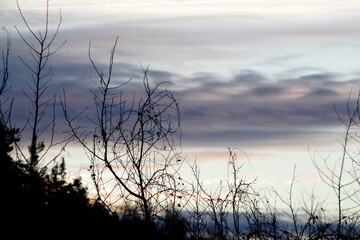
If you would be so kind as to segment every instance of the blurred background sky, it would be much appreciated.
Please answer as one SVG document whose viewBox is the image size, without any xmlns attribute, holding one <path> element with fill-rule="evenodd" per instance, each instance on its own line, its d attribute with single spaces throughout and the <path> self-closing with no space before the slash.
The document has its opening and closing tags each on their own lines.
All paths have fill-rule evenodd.
<svg viewBox="0 0 360 240">
<path fill-rule="evenodd" d="M 121 83 L 131 78 L 137 81 L 143 79 L 139 62 L 145 66 L 150 65 L 149 77 L 153 82 L 170 81 L 174 84 L 168 87 L 180 98 L 183 136 L 182 143 L 184 155 L 190 162 L 196 159 L 202 167 L 202 173 L 206 184 L 215 184 L 226 175 L 227 147 L 236 147 L 247 153 L 249 160 L 239 155 L 246 162 L 242 173 L 250 179 L 258 176 L 256 185 L 260 187 L 271 186 L 286 190 L 296 164 L 300 188 L 306 188 L 310 191 L 314 184 L 321 185 L 310 156 L 318 153 L 338 159 L 344 130 L 335 112 L 334 106 L 343 113 L 351 88 L 353 99 L 357 95 L 360 85 L 360 4 L 358 0 L 265 0 L 210 0 L 206 1 L 188 0 L 102 0 L 50 0 L 50 29 L 55 29 L 61 8 L 63 21 L 55 45 L 67 40 L 66 44 L 50 61 L 54 75 L 48 91 L 59 96 L 65 88 L 74 113 L 88 104 L 89 89 L 94 87 L 89 78 L 95 74 L 88 59 L 88 44 L 92 40 L 92 53 L 98 65 L 106 69 L 111 48 L 117 35 L 119 39 L 115 60 L 114 81 Z M 15 30 L 14 25 L 26 33 L 14 0 L 0 0 L 0 25 L 9 30 L 12 43 L 10 72 L 11 76 L 11 95 L 15 97 L 13 118 L 22 122 L 28 112 L 23 91 L 26 87 L 23 80 L 31 76 L 17 56 L 27 59 L 31 57 Z M 43 29 L 46 2 L 37 0 L 19 0 L 20 5 L 31 26 L 37 30 Z M 68 165 L 76 169 L 89 163 L 75 146 L 65 154 Z M 4 48 L 5 35 L 1 34 L 1 48 Z"/>
</svg>

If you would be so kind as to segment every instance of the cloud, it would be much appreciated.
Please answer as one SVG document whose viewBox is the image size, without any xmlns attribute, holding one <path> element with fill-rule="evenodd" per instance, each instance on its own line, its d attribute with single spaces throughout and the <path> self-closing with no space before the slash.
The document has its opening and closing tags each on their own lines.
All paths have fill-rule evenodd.
<svg viewBox="0 0 360 240">
<path fill-rule="evenodd" d="M 267 78 L 263 75 L 253 70 L 244 70 L 234 76 L 232 82 L 232 83 L 237 84 L 243 84 L 247 86 L 252 85 L 256 85 L 267 80 Z"/>
<path fill-rule="evenodd" d="M 247 94 L 250 94 L 259 97 L 266 97 L 273 96 L 277 95 L 282 94 L 286 91 L 283 87 L 275 86 L 259 86 L 261 87 L 256 87 L 249 90 L 251 91 Z"/>
<path fill-rule="evenodd" d="M 215 84 L 213 78 L 208 84 L 205 80 L 199 81 L 197 86 L 182 90 L 180 95 L 184 95 L 181 102 L 184 133 L 189 135 L 188 139 L 194 138 L 194 141 L 216 144 L 220 142 L 231 142 L 242 141 L 267 144 L 272 141 L 273 145 L 281 140 L 284 144 L 292 142 L 305 142 L 324 137 L 333 132 L 334 128 L 341 126 L 333 106 L 345 108 L 349 92 L 354 84 L 353 79 L 344 80 L 343 74 L 321 72 L 316 74 L 306 74 L 290 79 L 273 79 L 255 71 L 248 70 L 236 74 L 228 80 L 224 77 L 219 79 Z M 360 82 L 356 82 L 359 88 Z"/>
<path fill-rule="evenodd" d="M 301 54 L 289 54 L 291 55 L 287 55 L 275 57 L 270 59 L 263 62 L 263 64 L 274 65 L 278 65 L 286 63 L 290 61 L 293 61 L 298 59 L 303 55 Z"/>
<path fill-rule="evenodd" d="M 360 33 L 354 24 L 358 18 L 355 11 L 345 16 L 334 7 L 328 9 L 334 16 L 322 11 L 323 7 L 316 8 L 306 4 L 300 9 L 290 4 L 286 4 L 281 8 L 273 8 L 272 3 L 256 3 L 248 7 L 238 1 L 231 1 L 225 4 L 216 1 L 216 3 L 167 5 L 163 8 L 151 6 L 145 9 L 140 6 L 123 6 L 119 8 L 110 8 L 111 2 L 107 2 L 102 12 L 95 8 L 79 9 L 63 8 L 63 22 L 59 34 L 59 39 L 67 39 L 68 43 L 56 54 L 51 62 L 54 74 L 53 80 L 49 84 L 48 93 L 62 95 L 62 88 L 66 89 L 70 110 L 74 113 L 93 103 L 89 89 L 95 90 L 95 86 L 89 78 L 98 79 L 87 58 L 88 44 L 92 41 L 92 53 L 95 61 L 106 75 L 108 58 L 116 36 L 120 35 L 113 75 L 114 85 L 120 84 L 131 78 L 133 83 L 126 86 L 126 94 L 140 93 L 140 83 L 143 76 L 139 61 L 145 66 L 150 63 L 149 78 L 154 82 L 169 81 L 175 84 L 167 87 L 180 98 L 184 134 L 193 139 L 202 139 L 204 144 L 239 139 L 257 142 L 291 138 L 306 141 L 319 132 L 313 129 L 322 129 L 326 132 L 339 124 L 333 105 L 340 107 L 345 106 L 350 89 L 359 87 L 359 77 L 346 75 L 347 69 L 339 71 L 342 66 L 336 63 L 357 67 L 355 59 L 356 51 L 349 52 L 345 59 L 339 59 L 339 47 L 349 43 L 349 37 L 356 36 Z M 15 97 L 15 105 L 18 110 L 13 112 L 17 119 L 28 110 L 22 91 L 25 79 L 31 81 L 28 71 L 18 63 L 16 55 L 24 56 L 27 52 L 19 42 L 19 36 L 12 34 L 15 59 L 11 67 L 12 88 L 10 93 Z M 0 20 L 12 26 L 14 21 L 17 25 L 19 20 L 17 11 L 11 10 L 0 16 Z M 26 9 L 27 16 L 37 13 L 44 13 L 42 9 Z M 54 4 L 54 22 L 58 19 L 58 9 L 63 3 Z M 324 47 L 324 43 L 335 43 L 339 46 L 332 48 Z M 88 5 L 84 1 L 74 1 L 76 6 Z M 336 57 L 330 66 L 328 60 L 332 53 Z M 9 2 L 6 7 L 12 8 L 14 4 Z M 20 27 L 25 25 L 20 22 Z"/>
<path fill-rule="evenodd" d="M 313 81 L 323 82 L 326 81 L 330 81 L 337 77 L 338 76 L 337 74 L 329 73 L 319 73 L 317 74 L 313 74 L 301 76 L 298 80 L 301 81 L 308 81 L 306 82 Z"/>
<path fill-rule="evenodd" d="M 320 98 L 329 97 L 334 98 L 338 97 L 339 93 L 337 91 L 329 89 L 321 88 L 313 90 L 304 96 L 305 97 L 309 97 Z"/>
<path fill-rule="evenodd" d="M 261 142 L 266 143 L 289 139 L 297 139 L 297 141 L 307 141 L 320 132 L 314 129 L 322 129 L 321 133 L 325 134 L 327 130 L 339 124 L 338 119 L 334 110 L 334 105 L 340 108 L 346 105 L 347 98 L 352 85 L 355 89 L 359 84 L 358 76 L 349 76 L 342 73 L 327 71 L 321 68 L 310 67 L 288 68 L 277 74 L 271 75 L 256 69 L 247 68 L 228 75 L 213 71 L 203 71 L 179 73 L 173 69 L 159 69 L 158 65 L 150 64 L 148 76 L 153 83 L 168 81 L 175 84 L 167 87 L 181 100 L 182 123 L 184 134 L 189 142 L 200 140 L 205 143 L 214 144 L 222 141 L 226 142 L 247 141 L 257 143 Z M 93 99 L 89 89 L 96 90 L 96 86 L 90 79 L 97 81 L 98 78 L 87 57 L 87 45 L 83 45 L 83 57 L 78 54 L 68 56 L 69 50 L 61 50 L 50 63 L 54 74 L 53 80 L 49 83 L 48 94 L 61 96 L 63 87 L 65 89 L 70 113 L 75 114 L 93 103 Z M 131 98 L 133 93 L 141 94 L 141 82 L 143 74 L 140 64 L 136 61 L 132 63 L 124 62 L 121 50 L 116 56 L 113 72 L 114 87 L 130 79 L 134 81 L 124 88 L 124 92 Z M 25 67 L 17 58 L 12 57 L 11 67 L 13 86 L 10 92 L 15 99 L 14 107 L 18 109 L 13 117 L 25 119 L 21 114 L 27 116 L 28 110 L 23 92 L 26 87 L 24 80 L 31 81 L 31 77 Z M 107 74 L 109 54 L 114 38 L 107 44 L 93 43 L 92 55 L 100 70 Z"/>
</svg>

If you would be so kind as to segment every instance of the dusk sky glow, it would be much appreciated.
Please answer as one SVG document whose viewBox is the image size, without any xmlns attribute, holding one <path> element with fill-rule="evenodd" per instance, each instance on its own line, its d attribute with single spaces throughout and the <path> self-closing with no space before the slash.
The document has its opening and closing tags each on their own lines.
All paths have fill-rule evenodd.
<svg viewBox="0 0 360 240">
<path fill-rule="evenodd" d="M 310 183 L 320 182 L 310 157 L 315 151 L 336 157 L 341 147 L 343 128 L 334 110 L 334 106 L 343 114 L 351 88 L 353 97 L 357 95 L 360 85 L 360 4 L 358 0 L 315 0 L 311 1 L 289 0 L 198 0 L 161 0 L 157 1 L 143 0 L 106 0 L 102 1 L 88 0 L 50 0 L 51 27 L 55 28 L 61 11 L 63 20 L 56 44 L 67 40 L 66 45 L 50 60 L 54 75 L 48 91 L 59 96 L 65 88 L 74 113 L 89 103 L 89 89 L 94 87 L 88 78 L 95 74 L 88 59 L 88 45 L 92 40 L 92 53 L 98 65 L 106 69 L 110 50 L 117 35 L 119 39 L 115 60 L 114 81 L 120 83 L 130 78 L 136 82 L 142 79 L 141 64 L 149 67 L 149 77 L 153 82 L 168 81 L 174 83 L 167 88 L 180 98 L 183 152 L 189 162 L 196 158 L 203 166 L 202 172 L 209 184 L 213 184 L 226 173 L 227 147 L 238 147 L 248 155 L 251 166 L 245 166 L 243 174 L 250 178 L 258 176 L 258 186 L 287 187 L 295 164 L 300 181 L 299 186 L 306 186 Z M 25 30 L 14 0 L 0 0 L 0 26 L 4 26 L 10 33 L 12 43 L 10 95 L 15 97 L 13 116 L 22 122 L 28 109 L 23 100 L 24 78 L 30 78 L 29 73 L 19 60 L 18 55 L 26 59 L 31 57 L 15 30 L 14 25 L 20 30 Z M 23 12 L 35 29 L 41 29 L 44 17 L 45 1 L 18 0 Z M 70 162 L 77 154 L 69 151 L 66 162 L 70 166 L 81 166 L 78 162 Z M 1 34 L 0 41 L 3 50 L 6 34 Z"/>
</svg>

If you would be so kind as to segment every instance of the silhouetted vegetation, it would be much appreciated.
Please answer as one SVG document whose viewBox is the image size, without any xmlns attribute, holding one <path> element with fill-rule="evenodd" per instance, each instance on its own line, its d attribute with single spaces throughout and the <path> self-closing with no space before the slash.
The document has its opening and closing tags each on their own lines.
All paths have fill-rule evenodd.
<svg viewBox="0 0 360 240">
<path fill-rule="evenodd" d="M 195 162 L 191 167 L 193 179 L 183 179 L 179 173 L 184 161 L 181 152 L 181 134 L 179 101 L 168 88 L 168 83 L 162 82 L 152 85 L 148 77 L 148 68 L 142 68 L 143 78 L 137 95 L 133 94 L 131 98 L 125 98 L 123 92 L 130 80 L 118 85 L 113 85 L 112 75 L 117 38 L 111 51 L 107 74 L 98 68 L 91 53 L 91 44 L 89 44 L 89 59 L 98 79 L 92 80 L 96 90 L 91 91 L 94 102 L 92 106 L 86 106 L 72 117 L 67 105 L 65 88 L 61 100 L 62 111 L 69 137 L 58 141 L 55 129 L 56 96 L 44 97 L 52 76 L 51 69 L 45 71 L 49 58 L 59 50 L 65 42 L 50 50 L 60 28 L 61 16 L 53 35 L 49 36 L 48 13 L 48 0 L 44 32 L 34 32 L 19 7 L 21 17 L 35 43 L 31 43 L 17 28 L 18 34 L 28 48 L 34 62 L 21 60 L 30 72 L 31 81 L 23 80 L 28 89 L 24 92 L 32 107 L 24 127 L 18 128 L 11 115 L 14 100 L 5 95 L 11 84 L 9 61 L 11 42 L 6 29 L 2 29 L 6 35 L 6 43 L 2 56 L 2 81 L 0 85 L 0 143 L 1 223 L 2 235 L 15 239 L 23 237 L 37 239 L 58 238 L 103 239 L 107 237 L 122 239 L 189 239 L 193 240 L 208 239 L 356 239 L 360 239 L 359 218 L 359 168 L 358 151 L 349 151 L 349 141 L 359 141 L 356 129 L 360 126 L 359 97 L 353 107 L 348 99 L 346 118 L 338 116 L 346 129 L 340 159 L 333 163 L 327 159 L 313 160 L 320 176 L 335 194 L 338 202 L 335 216 L 312 194 L 303 197 L 303 203 L 295 202 L 293 193 L 296 181 L 295 168 L 288 196 L 282 196 L 274 190 L 269 191 L 288 208 L 280 210 L 273 206 L 269 196 L 253 188 L 256 179 L 248 180 L 242 173 L 243 164 L 238 156 L 248 157 L 239 149 L 229 149 L 228 176 L 214 189 L 205 188 L 201 175 L 201 170 Z M 76 143 L 83 147 L 89 158 L 89 170 L 96 194 L 90 193 L 80 177 L 72 179 L 67 176 L 65 158 L 59 158 L 69 142 Z M 28 155 L 18 144 L 23 141 L 26 127 L 30 129 L 30 142 Z M 48 156 L 49 149 L 58 147 L 60 152 L 53 157 Z M 81 116 L 89 107 L 93 115 Z M 350 208 L 344 208 L 343 202 L 350 202 Z M 41 136 L 49 136 L 49 141 L 41 140 Z M 50 110 L 52 117 L 44 118 Z"/>
<path fill-rule="evenodd" d="M 152 87 L 147 76 L 147 69 L 143 69 L 144 77 L 139 90 L 144 90 L 137 99 L 134 93 L 132 101 L 126 101 L 122 93 L 123 89 L 130 80 L 118 86 L 112 84 L 112 74 L 117 38 L 111 51 L 109 68 L 107 75 L 97 67 L 92 58 L 89 44 L 89 59 L 98 77 L 97 81 L 93 80 L 97 91 L 92 91 L 94 99 L 94 107 L 96 114 L 87 117 L 90 121 L 89 125 L 82 126 L 83 122 L 78 120 L 82 117 L 81 112 L 73 117 L 68 114 L 65 92 L 62 103 L 66 122 L 70 130 L 70 136 L 84 148 L 88 154 L 91 163 L 90 168 L 93 181 L 97 191 L 98 197 L 109 209 L 117 202 L 109 199 L 114 197 L 137 203 L 146 222 L 150 222 L 157 212 L 164 208 L 162 196 L 174 194 L 176 183 L 181 181 L 177 173 L 182 161 L 181 155 L 177 151 L 178 144 L 176 140 L 181 137 L 178 101 L 169 90 L 163 88 L 164 82 L 159 83 Z M 105 192 L 109 179 L 103 177 L 107 171 L 112 175 L 111 180 L 116 184 L 111 192 L 111 196 Z"/>
</svg>

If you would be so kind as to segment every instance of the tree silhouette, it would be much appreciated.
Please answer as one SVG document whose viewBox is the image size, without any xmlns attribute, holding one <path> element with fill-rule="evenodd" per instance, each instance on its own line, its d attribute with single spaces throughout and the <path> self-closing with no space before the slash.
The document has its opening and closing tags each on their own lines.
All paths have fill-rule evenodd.
<svg viewBox="0 0 360 240">
<path fill-rule="evenodd" d="M 312 160 L 314 165 L 317 170 L 319 175 L 322 180 L 334 193 L 336 197 L 337 211 L 335 236 L 336 234 L 337 239 L 342 239 L 357 231 L 350 222 L 358 224 L 358 217 L 357 215 L 360 211 L 358 197 L 360 193 L 359 185 L 360 181 L 360 177 L 355 166 L 358 164 L 357 155 L 358 157 L 358 149 L 357 147 L 354 154 L 352 148 L 352 142 L 359 143 L 357 129 L 360 125 L 359 117 L 360 95 L 357 96 L 354 106 L 351 105 L 351 91 L 346 104 L 346 113 L 345 117 L 341 117 L 340 113 L 335 109 L 340 122 L 342 123 L 345 129 L 344 139 L 341 145 L 341 150 L 342 150 L 340 158 L 335 161 L 331 161 L 331 159 L 321 157 L 321 161 L 320 161 L 313 157 Z M 356 203 L 346 207 L 344 206 L 346 202 L 351 202 Z M 355 215 L 351 213 L 355 211 Z"/>
<path fill-rule="evenodd" d="M 28 121 L 31 131 L 31 142 L 29 148 L 30 159 L 26 158 L 24 153 L 20 150 L 23 157 L 27 162 L 31 171 L 34 171 L 38 166 L 39 161 L 41 160 L 52 147 L 62 144 L 63 142 L 54 143 L 55 119 L 55 108 L 56 96 L 50 97 L 46 97 L 45 94 L 49 83 L 52 79 L 53 76 L 52 69 L 47 66 L 50 57 L 56 53 L 66 42 L 65 41 L 55 48 L 53 45 L 59 31 L 60 26 L 62 22 L 62 15 L 60 10 L 58 25 L 54 33 L 50 35 L 49 22 L 49 0 L 46 1 L 45 24 L 44 29 L 37 32 L 34 31 L 25 17 L 17 0 L 16 1 L 19 13 L 30 35 L 29 39 L 15 26 L 16 31 L 27 47 L 32 58 L 31 61 L 26 61 L 23 57 L 19 57 L 22 62 L 31 73 L 31 81 L 24 81 L 29 90 L 23 92 L 31 103 L 31 108 Z M 53 118 L 49 120 L 44 120 L 48 108 L 51 102 L 53 102 L 52 106 L 53 110 L 52 112 Z M 44 140 L 40 140 L 41 136 L 51 131 L 51 138 L 47 146 L 45 145 Z M 60 152 L 53 160 L 60 154 L 62 150 Z M 43 152 L 41 156 L 39 154 Z"/>
<path fill-rule="evenodd" d="M 114 56 L 118 38 L 116 38 L 115 43 L 111 51 L 107 76 L 96 65 L 91 54 L 91 42 L 89 46 L 89 59 L 98 77 L 98 81 L 92 80 L 97 87 L 97 91 L 92 91 L 94 100 L 94 108 L 95 116 L 89 118 L 93 128 L 87 128 L 79 121 L 81 113 L 74 118 L 68 115 L 65 93 L 62 104 L 66 120 L 71 131 L 71 135 L 82 145 L 89 155 L 91 163 L 90 170 L 99 198 L 110 207 L 112 203 L 109 199 L 114 195 L 114 190 L 118 191 L 116 199 L 125 199 L 139 204 L 146 223 L 152 221 L 152 217 L 159 209 L 163 208 L 164 196 L 173 190 L 173 186 L 182 179 L 177 175 L 182 159 L 180 154 L 177 150 L 178 144 L 176 138 L 181 138 L 179 106 L 177 100 L 170 91 L 164 88 L 167 83 L 163 82 L 156 84 L 152 88 L 147 75 L 148 69 L 142 69 L 144 76 L 142 82 L 143 94 L 136 99 L 135 94 L 130 102 L 123 100 L 122 88 L 130 81 L 118 86 L 112 85 L 112 73 L 114 65 Z M 115 187 L 109 192 L 105 183 L 110 180 L 103 178 L 104 171 L 110 171 Z"/>
<path fill-rule="evenodd" d="M 10 155 L 14 142 L 21 140 L 16 137 L 18 130 L 14 129 L 8 130 L 0 123 L 0 181 L 2 188 L 2 197 L 0 202 L 1 220 L 2 220 L 1 227 L 3 236 L 14 238 L 27 237 L 36 237 L 36 239 L 46 239 L 52 236 L 59 238 L 71 236 L 81 238 L 86 237 L 90 238 L 112 236 L 119 234 L 119 219 L 110 215 L 107 209 L 99 201 L 91 201 L 88 196 L 87 189 L 83 186 L 80 178 L 67 182 L 65 178 L 66 172 L 64 160 L 56 165 L 51 169 L 50 174 L 40 174 L 35 171 L 30 172 L 26 164 L 13 160 Z"/>
</svg>

